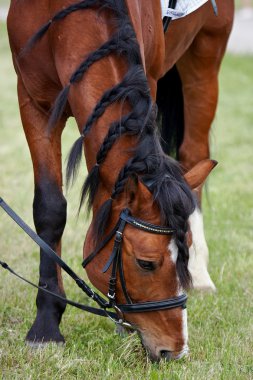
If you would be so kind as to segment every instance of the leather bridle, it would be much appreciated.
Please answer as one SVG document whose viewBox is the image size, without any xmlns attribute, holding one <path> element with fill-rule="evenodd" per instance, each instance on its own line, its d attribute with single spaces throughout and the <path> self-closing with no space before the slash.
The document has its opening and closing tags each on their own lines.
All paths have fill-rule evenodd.
<svg viewBox="0 0 253 380">
<path fill-rule="evenodd" d="M 67 299 L 29 281 L 15 272 L 4 262 L 0 261 L 2 267 L 29 284 L 59 299 L 68 304 L 97 315 L 109 317 L 116 323 L 128 328 L 136 328 L 124 319 L 124 314 L 133 313 L 138 313 L 172 309 L 180 307 L 186 308 L 187 295 L 183 294 L 176 297 L 162 300 L 137 303 L 133 303 L 128 293 L 124 276 L 122 256 L 122 251 L 123 233 L 127 223 L 136 228 L 154 234 L 171 235 L 176 231 L 165 226 L 155 225 L 131 216 L 128 209 L 123 210 L 116 225 L 108 235 L 104 238 L 95 251 L 90 254 L 83 262 L 83 267 L 86 267 L 92 260 L 107 244 L 114 236 L 113 250 L 103 270 L 104 273 L 112 266 L 108 289 L 108 301 L 95 292 L 55 253 L 53 249 L 38 236 L 6 203 L 1 197 L 0 200 L 0 205 L 5 211 L 31 238 L 50 258 L 72 277 L 80 288 L 91 298 L 97 303 L 100 308 L 96 308 L 81 304 Z M 116 285 L 118 272 L 122 289 L 127 302 L 126 304 L 117 304 L 116 299 Z M 114 309 L 117 313 L 107 310 L 109 309 Z"/>
<path fill-rule="evenodd" d="M 124 313 L 136 313 L 170 309 L 180 307 L 185 308 L 186 304 L 187 296 L 184 294 L 176 297 L 158 301 L 150 301 L 138 303 L 133 303 L 128 293 L 125 280 L 123 267 L 122 254 L 123 233 L 127 223 L 136 228 L 150 233 L 164 235 L 172 235 L 176 230 L 163 226 L 155 225 L 131 216 L 129 210 L 125 209 L 120 214 L 118 222 L 112 231 L 109 236 L 111 237 L 111 234 L 115 235 L 113 249 L 111 254 L 107 262 L 102 271 L 105 273 L 111 266 L 112 268 L 109 283 L 107 296 L 111 307 L 115 309 L 123 316 Z M 127 302 L 126 304 L 116 304 L 116 290 L 117 274 L 119 273 L 120 284 Z M 99 252 L 104 248 L 108 241 L 108 237 L 106 237 L 97 250 L 90 254 L 82 263 L 83 267 L 86 267 Z"/>
</svg>

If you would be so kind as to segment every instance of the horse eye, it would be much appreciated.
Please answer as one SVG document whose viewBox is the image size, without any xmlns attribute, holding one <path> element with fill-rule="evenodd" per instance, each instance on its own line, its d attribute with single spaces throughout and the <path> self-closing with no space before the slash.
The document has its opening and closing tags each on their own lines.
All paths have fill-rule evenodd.
<svg viewBox="0 0 253 380">
<path fill-rule="evenodd" d="M 138 264 L 141 268 L 145 270 L 150 271 L 154 270 L 156 267 L 154 262 L 142 260 L 136 259 L 138 260 L 136 260 Z"/>
</svg>

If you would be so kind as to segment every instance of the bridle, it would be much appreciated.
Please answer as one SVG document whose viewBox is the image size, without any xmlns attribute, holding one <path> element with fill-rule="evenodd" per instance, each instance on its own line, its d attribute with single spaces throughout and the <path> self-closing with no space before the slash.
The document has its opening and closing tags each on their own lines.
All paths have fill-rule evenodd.
<svg viewBox="0 0 253 380">
<path fill-rule="evenodd" d="M 128 293 L 125 280 L 123 266 L 122 253 L 123 233 L 126 226 L 128 224 L 143 231 L 155 234 L 166 235 L 172 235 L 176 230 L 163 226 L 155 225 L 134 217 L 130 215 L 130 211 L 126 209 L 121 212 L 118 222 L 109 235 L 105 238 L 98 248 L 85 259 L 82 264 L 84 268 L 88 265 L 97 254 L 102 250 L 113 235 L 115 235 L 114 240 L 113 249 L 109 258 L 102 271 L 104 274 L 112 265 L 112 269 L 109 281 L 107 296 L 109 300 L 110 307 L 114 308 L 122 317 L 124 313 L 135 313 L 171 309 L 179 307 L 185 308 L 186 304 L 187 296 L 184 294 L 176 297 L 158 301 L 150 301 L 139 303 L 133 303 Z M 126 304 L 116 304 L 116 291 L 117 273 L 119 273 L 120 284 L 127 302 Z M 123 323 L 125 326 L 127 322 L 122 318 L 124 322 Z"/>
<path fill-rule="evenodd" d="M 107 244 L 114 236 L 114 240 L 113 249 L 106 264 L 103 269 L 104 273 L 112 266 L 108 287 L 108 301 L 95 292 L 56 254 L 54 250 L 35 233 L 7 204 L 1 197 L 0 200 L 0 205 L 8 215 L 12 218 L 51 259 L 73 278 L 78 286 L 91 298 L 97 303 L 100 308 L 96 308 L 81 304 L 67 299 L 29 281 L 15 272 L 4 262 L 0 261 L 0 265 L 22 280 L 39 289 L 61 300 L 66 303 L 88 312 L 98 315 L 108 317 L 116 323 L 128 328 L 136 329 L 133 325 L 125 320 L 124 314 L 133 313 L 138 313 L 172 309 L 180 307 L 186 308 L 187 295 L 183 294 L 176 297 L 157 301 L 150 301 L 138 303 L 133 303 L 128 293 L 124 276 L 122 256 L 123 231 L 128 223 L 135 228 L 154 234 L 167 235 L 171 235 L 176 231 L 165 226 L 155 225 L 134 217 L 130 215 L 130 211 L 126 209 L 121 212 L 119 219 L 112 231 L 108 234 L 98 246 L 82 263 L 85 268 L 93 259 Z M 119 274 L 120 283 L 127 303 L 119 305 L 116 301 L 116 286 L 118 272 Z M 117 313 L 107 310 L 109 309 L 114 309 Z"/>
</svg>

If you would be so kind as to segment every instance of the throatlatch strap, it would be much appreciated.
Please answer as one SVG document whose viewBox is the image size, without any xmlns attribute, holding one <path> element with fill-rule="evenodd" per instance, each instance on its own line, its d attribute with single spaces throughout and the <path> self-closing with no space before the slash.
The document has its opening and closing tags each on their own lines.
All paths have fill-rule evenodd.
<svg viewBox="0 0 253 380">
<path fill-rule="evenodd" d="M 114 256 L 111 274 L 110 276 L 109 283 L 108 293 L 107 295 L 110 300 L 111 304 L 114 305 L 116 301 L 116 289 L 117 273 L 118 269 L 122 243 L 123 236 L 123 232 L 126 224 L 125 220 L 121 219 L 121 215 L 120 218 L 120 223 L 118 228 L 115 234 L 115 237 L 113 251 L 112 256 Z M 126 213 L 127 215 L 129 211 L 127 209 Z M 110 260 L 109 258 L 109 262 L 111 262 Z"/>
<path fill-rule="evenodd" d="M 115 227 L 113 229 L 103 240 L 92 253 L 83 260 L 82 265 L 84 269 L 95 257 L 102 249 L 112 238 L 116 232 L 118 228 L 119 223 L 117 223 Z"/>
<path fill-rule="evenodd" d="M 122 249 L 120 249 L 119 256 L 120 254 L 119 263 L 119 273 L 120 277 L 121 285 L 125 298 L 127 302 L 127 303 L 132 304 L 132 301 L 128 293 L 126 286 L 125 278 L 124 273 L 123 266 Z"/>
</svg>

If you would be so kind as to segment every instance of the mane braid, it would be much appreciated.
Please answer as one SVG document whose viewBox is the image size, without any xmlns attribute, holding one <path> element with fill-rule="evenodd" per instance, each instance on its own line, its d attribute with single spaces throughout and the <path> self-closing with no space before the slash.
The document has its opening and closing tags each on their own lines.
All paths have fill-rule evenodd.
<svg viewBox="0 0 253 380">
<path fill-rule="evenodd" d="M 67 168 L 67 185 L 72 179 L 72 183 L 77 173 L 81 158 L 82 152 L 82 146 L 81 142 L 86 136 L 89 132 L 93 125 L 103 114 L 108 106 L 117 101 L 123 98 L 124 100 L 132 97 L 134 93 L 139 92 L 141 96 L 147 99 L 147 106 L 144 110 L 146 118 L 150 111 L 150 101 L 149 88 L 143 86 L 143 81 L 146 82 L 146 78 L 140 65 L 136 65 L 131 67 L 121 82 L 105 92 L 100 100 L 95 107 L 93 111 L 89 117 L 82 131 L 82 136 L 76 142 L 73 146 L 70 152 L 69 157 Z"/>
<path fill-rule="evenodd" d="M 89 212 L 91 208 L 98 189 L 99 181 L 99 165 L 103 163 L 109 151 L 113 145 L 120 135 L 127 133 L 130 135 L 137 135 L 143 126 L 146 115 L 143 115 L 141 118 L 140 112 L 134 112 L 134 110 L 127 115 L 123 116 L 121 120 L 113 123 L 111 125 L 107 135 L 104 140 L 97 154 L 96 160 L 96 164 L 91 170 L 86 178 L 82 188 L 79 211 L 86 197 L 88 196 L 88 200 L 87 204 L 88 210 Z M 142 97 L 140 101 L 144 101 Z"/>
<path fill-rule="evenodd" d="M 20 56 L 21 56 L 30 50 L 45 34 L 48 30 L 52 24 L 63 19 L 73 12 L 86 9 L 93 7 L 102 3 L 102 0 L 83 0 L 69 6 L 62 10 L 58 12 L 46 23 L 30 38 L 21 52 Z"/>
<path fill-rule="evenodd" d="M 97 153 L 97 162 L 89 174 L 82 188 L 81 205 L 86 195 L 89 196 L 88 206 L 91 207 L 95 197 L 99 183 L 99 165 L 102 165 L 114 143 L 122 134 L 133 135 L 137 136 L 137 144 L 132 152 L 132 156 L 120 171 L 110 198 L 103 204 L 96 214 L 95 227 L 95 238 L 98 242 L 104 234 L 110 218 L 113 201 L 122 193 L 129 178 L 138 176 L 144 183 L 150 183 L 149 188 L 153 195 L 154 201 L 159 205 L 162 224 L 169 226 L 175 230 L 175 241 L 178 248 L 177 271 L 182 286 L 186 288 L 190 286 L 191 280 L 187 267 L 189 256 L 188 248 L 186 243 L 187 223 L 189 216 L 196 207 L 190 189 L 184 180 L 180 169 L 177 163 L 163 153 L 160 143 L 160 138 L 156 123 L 156 107 L 152 105 L 149 87 L 144 71 L 138 42 L 128 14 L 127 8 L 124 0 L 84 0 L 72 5 L 57 13 L 32 38 L 28 44 L 28 48 L 41 38 L 54 22 L 61 20 L 71 13 L 76 11 L 94 7 L 100 12 L 106 9 L 111 10 L 115 17 L 116 28 L 117 32 L 104 44 L 98 49 L 90 54 L 79 66 L 72 75 L 69 83 L 58 96 L 51 122 L 57 120 L 64 111 L 67 101 L 70 86 L 81 80 L 89 67 L 98 60 L 114 52 L 124 56 L 128 64 L 128 70 L 122 81 L 104 93 L 89 117 L 80 137 L 74 144 L 69 156 L 67 170 L 67 182 L 75 178 L 81 157 L 84 139 L 94 124 L 103 114 L 108 106 L 114 102 L 127 100 L 132 110 L 127 115 L 123 115 L 120 120 L 112 123 L 102 145 Z"/>
<path fill-rule="evenodd" d="M 54 104 L 48 123 L 49 129 L 52 129 L 60 119 L 65 109 L 68 99 L 69 90 L 71 85 L 80 81 L 83 77 L 83 76 L 92 64 L 114 52 L 119 56 L 122 55 L 126 55 L 127 49 L 127 45 L 135 42 L 135 36 L 133 32 L 129 27 L 129 25 L 123 25 L 119 31 L 108 41 L 99 48 L 90 54 L 79 66 L 74 73 L 70 76 L 69 84 L 64 87 L 57 97 Z"/>
</svg>

